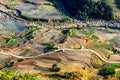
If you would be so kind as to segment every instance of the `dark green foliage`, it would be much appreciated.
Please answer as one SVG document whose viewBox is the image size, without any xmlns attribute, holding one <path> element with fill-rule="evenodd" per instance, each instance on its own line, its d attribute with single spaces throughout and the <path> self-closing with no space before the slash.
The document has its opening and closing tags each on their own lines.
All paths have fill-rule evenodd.
<svg viewBox="0 0 120 80">
<path fill-rule="evenodd" d="M 114 19 L 114 16 L 112 8 L 109 6 L 105 0 L 97 1 L 99 2 L 94 2 L 91 0 L 62 0 L 62 2 L 64 5 L 64 6 L 71 15 L 78 18 L 83 19 L 104 19 L 109 20 L 110 19 Z"/>
<path fill-rule="evenodd" d="M 51 70 L 54 72 L 58 72 L 62 69 L 56 65 L 58 64 L 53 64 Z"/>
<path fill-rule="evenodd" d="M 50 74 L 46 76 L 49 76 L 51 78 L 58 78 L 60 80 L 60 78 L 64 78 L 64 76 L 60 74 Z"/>
<path fill-rule="evenodd" d="M 62 34 L 63 34 L 67 35 L 69 32 L 69 30 L 65 29 L 67 30 L 62 30 Z"/>
<path fill-rule="evenodd" d="M 77 29 L 72 28 L 74 29 L 71 29 L 71 35 L 69 36 L 73 37 L 76 37 L 76 32 L 75 34 L 76 30 Z"/>
<path fill-rule="evenodd" d="M 106 76 L 110 75 L 115 74 L 115 68 L 104 68 L 100 70 L 99 73 L 101 75 Z"/>
<path fill-rule="evenodd" d="M 51 42 L 49 42 L 41 44 L 46 46 L 48 47 L 44 48 L 44 52 L 53 51 L 57 50 L 58 48 L 53 46 L 55 45 Z"/>
<path fill-rule="evenodd" d="M 75 74 L 74 76 L 74 72 L 65 72 L 64 75 L 64 77 L 70 79 L 70 78 L 74 78 Z"/>
<path fill-rule="evenodd" d="M 62 79 L 67 80 L 74 80 L 75 76 L 76 78 L 75 72 L 65 72 L 62 74 L 57 74 L 59 73 L 55 74 L 57 73 L 53 74 L 49 74 L 48 76 L 52 78 L 57 78 L 59 80 L 64 80 Z"/>
</svg>

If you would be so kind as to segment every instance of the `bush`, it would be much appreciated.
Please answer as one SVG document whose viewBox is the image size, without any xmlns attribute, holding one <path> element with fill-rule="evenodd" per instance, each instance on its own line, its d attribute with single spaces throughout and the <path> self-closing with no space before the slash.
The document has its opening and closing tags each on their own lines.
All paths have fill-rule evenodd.
<svg viewBox="0 0 120 80">
<path fill-rule="evenodd" d="M 64 77 L 70 79 L 70 78 L 74 78 L 75 74 L 74 76 L 74 72 L 65 72 L 64 75 Z"/>
<path fill-rule="evenodd" d="M 54 72 L 58 72 L 62 69 L 56 65 L 58 64 L 53 64 L 51 70 Z"/>
<path fill-rule="evenodd" d="M 101 75 L 106 76 L 110 75 L 115 74 L 115 68 L 104 68 L 100 70 L 99 73 Z"/>
<path fill-rule="evenodd" d="M 12 45 L 18 45 L 18 42 L 13 39 L 10 39 L 7 43 L 7 44 Z"/>
</svg>

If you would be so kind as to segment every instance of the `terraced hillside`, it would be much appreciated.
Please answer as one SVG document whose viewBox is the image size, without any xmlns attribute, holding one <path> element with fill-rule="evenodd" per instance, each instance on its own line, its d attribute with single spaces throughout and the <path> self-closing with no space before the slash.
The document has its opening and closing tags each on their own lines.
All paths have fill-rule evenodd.
<svg viewBox="0 0 120 80">
<path fill-rule="evenodd" d="M 0 80 L 120 80 L 120 23 L 119 19 L 120 19 L 119 15 L 120 11 L 119 0 L 0 0 Z"/>
</svg>

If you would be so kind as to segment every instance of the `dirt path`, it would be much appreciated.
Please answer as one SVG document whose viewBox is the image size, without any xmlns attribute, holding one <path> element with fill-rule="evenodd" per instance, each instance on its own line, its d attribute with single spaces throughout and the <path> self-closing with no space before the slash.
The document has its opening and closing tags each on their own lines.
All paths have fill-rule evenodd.
<svg viewBox="0 0 120 80">
<path fill-rule="evenodd" d="M 0 52 L 0 54 L 4 55 L 11 56 L 18 58 L 30 59 L 39 57 L 45 55 L 52 54 L 58 51 L 63 51 L 67 50 L 76 51 L 89 51 L 96 55 L 98 58 L 107 63 L 120 63 L 120 61 L 108 61 L 103 58 L 100 54 L 93 50 L 89 49 L 71 49 L 65 48 L 67 49 L 63 48 L 65 49 L 60 49 L 53 51 L 55 52 L 50 52 L 43 54 L 41 54 L 37 56 L 30 57 L 18 56 L 9 52 L 8 53 L 2 52 Z"/>
</svg>

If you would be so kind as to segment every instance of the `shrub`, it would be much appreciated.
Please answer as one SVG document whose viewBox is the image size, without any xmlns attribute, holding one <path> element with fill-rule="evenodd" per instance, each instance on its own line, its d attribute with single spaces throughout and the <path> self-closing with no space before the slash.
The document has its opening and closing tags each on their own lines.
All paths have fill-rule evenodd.
<svg viewBox="0 0 120 80">
<path fill-rule="evenodd" d="M 101 75 L 106 76 L 110 75 L 115 74 L 115 68 L 104 68 L 100 70 L 99 73 Z"/>
<path fill-rule="evenodd" d="M 12 39 L 10 39 L 7 43 L 7 44 L 12 45 L 18 45 L 18 42 Z"/>
<path fill-rule="evenodd" d="M 65 72 L 64 75 L 64 77 L 70 79 L 70 78 L 74 78 L 75 74 L 74 76 L 74 72 Z"/>
<path fill-rule="evenodd" d="M 29 28 L 28 31 L 24 32 L 26 33 L 21 35 L 23 38 L 24 36 L 24 38 L 29 40 L 29 39 L 33 38 L 33 35 L 34 31 L 41 29 L 36 26 L 33 26 Z"/>
<path fill-rule="evenodd" d="M 53 64 L 51 70 L 54 72 L 58 72 L 62 69 L 56 65 L 58 64 Z"/>
</svg>

